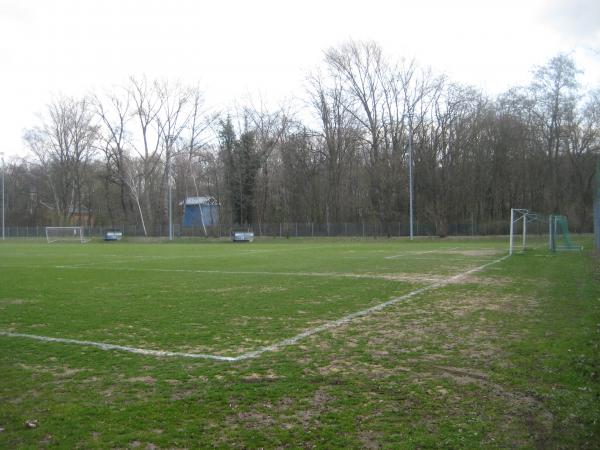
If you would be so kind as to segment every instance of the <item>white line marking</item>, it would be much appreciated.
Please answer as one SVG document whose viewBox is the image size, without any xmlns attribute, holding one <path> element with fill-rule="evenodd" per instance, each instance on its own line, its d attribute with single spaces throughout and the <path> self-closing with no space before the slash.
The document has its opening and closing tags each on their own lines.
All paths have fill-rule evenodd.
<svg viewBox="0 0 600 450">
<path fill-rule="evenodd" d="M 154 272 L 169 273 L 187 273 L 210 274 L 241 275 L 274 276 L 301 277 L 318 277 L 341 278 L 370 279 L 407 282 L 406 277 L 402 277 L 394 278 L 394 273 L 382 273 L 378 274 L 366 273 L 325 272 L 284 272 L 262 271 L 239 271 L 217 270 L 187 269 L 172 269 L 150 268 L 126 268 L 108 267 L 100 266 L 93 270 L 119 271 Z M 80 265 L 59 265 L 54 268 L 78 270 L 87 268 Z M 484 262 L 491 261 L 488 259 L 475 260 L 475 261 Z"/>
<path fill-rule="evenodd" d="M 370 314 L 381 310 L 391 305 L 418 295 L 424 292 L 442 287 L 483 269 L 489 266 L 500 262 L 509 257 L 509 254 L 499 259 L 469 270 L 444 280 L 424 287 L 366 309 L 348 315 L 334 321 L 327 322 L 321 325 L 305 331 L 293 337 L 281 341 L 272 345 L 266 346 L 254 351 L 247 352 L 236 357 L 236 361 L 248 359 L 257 357 L 266 352 L 276 351 L 283 347 L 296 344 L 299 341 L 309 336 L 347 323 L 357 318 L 366 316 Z"/>
<path fill-rule="evenodd" d="M 383 257 L 386 259 L 393 259 L 405 257 L 409 257 L 415 255 L 420 255 L 438 252 L 438 250 L 430 250 L 432 251 L 405 252 L 405 253 L 389 256 Z"/>
<path fill-rule="evenodd" d="M 28 338 L 48 342 L 56 342 L 70 344 L 74 344 L 82 346 L 89 346 L 99 348 L 103 350 L 116 350 L 143 355 L 161 357 L 181 357 L 201 359 L 208 359 L 222 361 L 236 361 L 238 358 L 208 354 L 200 354 L 180 352 L 176 352 L 157 350 L 151 350 L 99 342 L 78 340 L 72 339 L 51 337 L 11 332 L 0 331 L 0 335 L 4 336 Z"/>
<path fill-rule="evenodd" d="M 330 321 L 318 326 L 304 331 L 292 337 L 264 347 L 235 356 L 225 356 L 208 354 L 177 352 L 144 349 L 112 344 L 63 338 L 59 338 L 11 332 L 0 331 L 0 336 L 27 338 L 47 342 L 54 342 L 94 347 L 104 350 L 116 350 L 149 356 L 164 357 L 179 357 L 197 359 L 203 359 L 227 362 L 233 362 L 256 358 L 264 353 L 277 351 L 284 347 L 292 345 L 305 338 L 323 331 L 340 326 L 360 317 L 364 317 L 387 307 L 425 292 L 442 287 L 483 269 L 507 259 L 509 255 L 503 257 L 446 279 L 418 289 L 369 308 L 352 313 L 334 321 Z"/>
<path fill-rule="evenodd" d="M 234 275 L 253 275 L 276 276 L 303 277 L 320 277 L 343 278 L 359 278 L 395 281 L 390 279 L 390 274 L 371 274 L 349 273 L 323 272 L 283 272 L 261 271 L 237 271 L 215 270 L 178 269 L 142 268 L 126 268 L 104 267 L 97 267 L 95 270 L 151 272 L 184 273 L 219 274 Z M 86 268 L 79 265 L 62 265 L 54 267 L 64 269 L 75 269 Z"/>
</svg>

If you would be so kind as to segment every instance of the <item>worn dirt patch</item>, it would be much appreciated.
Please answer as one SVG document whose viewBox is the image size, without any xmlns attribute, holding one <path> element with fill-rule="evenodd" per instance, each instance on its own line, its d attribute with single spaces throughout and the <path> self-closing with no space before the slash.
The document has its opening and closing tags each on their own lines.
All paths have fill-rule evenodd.
<svg viewBox="0 0 600 450">
<path fill-rule="evenodd" d="M 379 443 L 383 437 L 382 433 L 378 433 L 370 431 L 364 431 L 358 433 L 358 438 L 361 443 L 363 449 L 370 450 L 376 450 L 382 448 Z"/>
<path fill-rule="evenodd" d="M 352 274 L 345 274 L 346 277 L 359 278 L 379 279 L 391 281 L 403 282 L 421 284 L 432 284 L 439 283 L 458 284 L 467 283 L 478 284 L 488 286 L 501 286 L 510 284 L 512 280 L 505 278 L 484 277 L 477 274 L 469 274 L 458 277 L 452 277 L 452 275 L 440 275 L 434 274 L 412 273 L 405 272 L 403 273 L 392 273 L 388 274 L 374 273 Z"/>
<path fill-rule="evenodd" d="M 247 383 L 275 382 L 285 377 L 276 375 L 271 369 L 266 374 L 252 373 L 246 376 L 242 377 L 243 381 Z"/>
<path fill-rule="evenodd" d="M 326 388 L 320 388 L 314 394 L 312 402 L 312 406 L 317 409 L 322 409 L 328 404 L 334 401 L 336 398 L 328 393 Z"/>
<path fill-rule="evenodd" d="M 508 278 L 502 278 L 484 277 L 477 274 L 469 274 L 454 278 L 449 280 L 448 284 L 476 284 L 484 286 L 491 286 L 496 287 L 509 285 L 513 281 Z"/>
<path fill-rule="evenodd" d="M 137 377 L 132 377 L 125 380 L 125 381 L 133 383 L 141 383 L 149 385 L 153 385 L 156 383 L 156 379 L 154 377 L 150 376 L 141 376 Z"/>
<path fill-rule="evenodd" d="M 237 291 L 239 291 L 246 288 L 241 286 L 239 287 L 231 287 L 215 288 L 205 289 L 205 292 L 210 293 L 214 293 L 218 294 L 223 293 L 227 293 Z"/>
<path fill-rule="evenodd" d="M 317 373 L 322 376 L 334 376 L 344 374 L 359 374 L 368 378 L 369 379 L 374 380 L 387 378 L 397 373 L 397 371 L 403 371 L 404 367 L 396 366 L 393 368 L 388 368 L 378 364 L 372 364 L 361 362 L 355 362 L 351 360 L 345 360 L 339 359 L 333 361 L 329 364 L 318 368 Z"/>
<path fill-rule="evenodd" d="M 532 311 L 536 308 L 537 301 L 533 298 L 514 295 L 499 295 L 491 292 L 465 295 L 453 295 L 439 300 L 436 304 L 436 309 L 442 311 L 449 313 L 455 316 L 461 316 L 483 310 L 492 311 L 513 312 L 521 314 Z"/>
<path fill-rule="evenodd" d="M 452 379 L 461 385 L 473 383 L 486 386 L 491 384 L 487 374 L 473 369 L 459 368 L 455 367 L 434 365 L 433 367 L 441 371 L 444 375 Z"/>
<path fill-rule="evenodd" d="M 448 279 L 448 276 L 430 274 L 408 273 L 380 274 L 367 273 L 362 274 L 348 275 L 349 277 L 358 278 L 380 279 L 392 281 L 415 283 L 424 283 L 429 284 L 442 282 Z"/>
<path fill-rule="evenodd" d="M 87 369 L 76 369 L 65 367 L 63 367 L 62 372 L 60 372 L 56 373 L 56 376 L 62 378 L 67 378 L 72 376 L 78 373 L 87 371 L 85 370 Z"/>
<path fill-rule="evenodd" d="M 288 397 L 282 397 L 275 406 L 276 411 L 284 411 L 288 410 L 294 405 L 294 401 L 292 398 Z"/>
<path fill-rule="evenodd" d="M 435 253 L 453 254 L 465 256 L 475 257 L 484 256 L 494 256 L 506 253 L 502 250 L 494 249 L 483 249 L 469 250 L 465 250 L 451 249 L 453 250 L 440 251 Z"/>
<path fill-rule="evenodd" d="M 178 390 L 174 392 L 171 396 L 171 400 L 175 401 L 188 399 L 193 397 L 193 396 L 198 394 L 198 391 L 195 389 L 185 389 L 181 390 Z"/>
<path fill-rule="evenodd" d="M 24 299 L 2 298 L 0 300 L 0 306 L 3 305 L 18 305 L 31 303 L 35 303 L 35 301 L 34 300 Z"/>
<path fill-rule="evenodd" d="M 253 429 L 271 427 L 275 425 L 276 423 L 275 419 L 270 415 L 258 412 L 239 412 L 236 416 L 236 422 L 241 422 L 246 428 Z"/>
<path fill-rule="evenodd" d="M 281 286 L 271 286 L 269 287 L 263 287 L 258 289 L 259 294 L 260 293 L 273 293 L 284 292 L 288 291 L 288 288 Z"/>
<path fill-rule="evenodd" d="M 536 441 L 543 442 L 545 436 L 549 435 L 553 428 L 555 420 L 553 415 L 540 400 L 536 398 L 531 394 L 512 390 L 490 380 L 488 374 L 475 369 L 458 367 L 444 366 L 431 366 L 440 371 L 443 377 L 452 379 L 458 385 L 463 385 L 474 384 L 478 386 L 482 389 L 491 390 L 494 395 L 503 398 L 508 404 L 507 415 L 510 415 L 510 420 L 518 420 L 527 423 L 527 426 Z"/>
<path fill-rule="evenodd" d="M 34 373 L 41 373 L 50 374 L 55 377 L 60 379 L 64 378 L 68 378 L 78 373 L 87 371 L 87 369 L 79 369 L 71 368 L 67 366 L 53 366 L 31 365 L 20 363 L 19 366 L 24 369 L 30 371 Z"/>
</svg>

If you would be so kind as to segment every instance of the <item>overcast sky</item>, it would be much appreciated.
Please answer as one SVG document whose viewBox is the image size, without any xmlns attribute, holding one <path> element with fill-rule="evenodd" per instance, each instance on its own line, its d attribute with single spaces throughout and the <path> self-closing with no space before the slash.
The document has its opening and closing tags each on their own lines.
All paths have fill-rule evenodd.
<svg viewBox="0 0 600 450">
<path fill-rule="evenodd" d="M 92 91 L 101 91 L 126 82 L 130 75 L 166 78 L 200 85 L 208 102 L 216 109 L 227 109 L 236 100 L 263 98 L 273 104 L 304 93 L 304 79 L 322 60 L 324 50 L 348 40 L 374 40 L 381 45 L 385 53 L 394 57 L 416 58 L 419 63 L 445 73 L 454 81 L 472 84 L 493 95 L 515 85 L 528 83 L 532 67 L 544 63 L 560 52 L 570 53 L 584 72 L 582 82 L 589 87 L 600 86 L 600 0 L 360 0 L 232 0 L 228 1 L 174 0 L 0 0 L 0 151 L 11 156 L 25 156 L 22 131 L 39 123 L 38 113 L 58 94 L 77 96 Z"/>
</svg>

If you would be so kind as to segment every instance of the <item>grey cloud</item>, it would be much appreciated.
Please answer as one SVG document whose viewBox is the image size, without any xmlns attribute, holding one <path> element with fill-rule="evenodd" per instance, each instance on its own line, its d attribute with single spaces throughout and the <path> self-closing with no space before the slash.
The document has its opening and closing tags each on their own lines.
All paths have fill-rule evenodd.
<svg viewBox="0 0 600 450">
<path fill-rule="evenodd" d="M 543 7 L 542 13 L 546 20 L 560 33 L 565 37 L 585 41 L 597 39 L 600 35 L 600 0 L 549 0 Z"/>
</svg>

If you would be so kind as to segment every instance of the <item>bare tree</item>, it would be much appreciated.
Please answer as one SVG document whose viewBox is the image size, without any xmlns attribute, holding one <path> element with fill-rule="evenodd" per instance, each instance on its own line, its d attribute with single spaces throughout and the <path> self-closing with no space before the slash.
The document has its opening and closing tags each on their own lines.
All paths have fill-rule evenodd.
<svg viewBox="0 0 600 450">
<path fill-rule="evenodd" d="M 326 175 L 327 179 L 327 199 L 325 207 L 327 218 L 335 222 L 340 220 L 345 202 L 349 201 L 349 196 L 344 194 L 348 189 L 351 167 L 356 163 L 356 151 L 360 136 L 355 117 L 348 110 L 344 102 L 344 95 L 340 78 L 334 75 L 330 80 L 325 80 L 321 74 L 309 76 L 309 95 L 311 104 L 319 119 L 321 125 Z"/>
<path fill-rule="evenodd" d="M 100 148 L 103 153 L 106 170 L 105 183 L 112 183 L 117 185 L 119 190 L 119 201 L 122 213 L 126 222 L 130 208 L 128 183 L 126 181 L 127 176 L 125 167 L 130 145 L 128 128 L 131 117 L 131 97 L 127 90 L 119 89 L 120 92 L 106 94 L 103 99 L 96 95 L 94 99 L 94 109 L 101 122 Z M 105 191 L 107 198 L 106 205 L 113 223 L 114 217 L 109 187 L 105 185 Z"/>
<path fill-rule="evenodd" d="M 327 223 L 376 220 L 382 233 L 398 233 L 398 222 L 406 223 L 408 208 L 408 169 L 413 167 L 416 217 L 421 227 L 442 235 L 453 231 L 452 225 L 465 220 L 485 222 L 504 220 L 512 206 L 569 214 L 570 222 L 580 230 L 590 229 L 593 177 L 600 149 L 600 96 L 597 91 L 583 91 L 577 82 L 578 69 L 570 58 L 562 54 L 534 70 L 534 80 L 529 86 L 517 87 L 495 98 L 437 76 L 410 60 L 394 59 L 373 42 L 350 42 L 327 51 L 322 69 L 309 77 L 308 101 L 316 123 L 299 121 L 291 107 L 270 108 L 250 102 L 229 120 L 221 120 L 215 128 L 216 115 L 208 113 L 199 89 L 171 82 L 131 78 L 126 86 L 90 100 L 61 98 L 51 104 L 38 126 L 27 131 L 24 138 L 35 155 L 36 165 L 12 163 L 9 170 L 15 182 L 7 187 L 9 200 L 20 205 L 12 209 L 11 220 L 47 222 L 47 210 L 56 215 L 51 221 L 63 224 L 74 221 L 75 212 L 94 207 L 98 223 L 140 224 L 147 236 L 167 220 L 169 187 L 174 189 L 176 199 L 207 194 L 218 198 L 233 223 L 302 221 Z M 502 226 L 478 231 L 502 232 Z M 409 142 L 413 161 L 408 160 Z"/>
<path fill-rule="evenodd" d="M 148 237 L 148 233 L 141 202 L 142 196 L 146 189 L 144 185 L 145 181 L 143 160 L 134 158 L 125 157 L 123 161 L 124 176 L 124 180 L 137 207 L 141 224 L 143 230 L 144 236 Z"/>
<path fill-rule="evenodd" d="M 576 67 L 574 61 L 566 55 L 562 54 L 551 59 L 546 65 L 537 67 L 534 73 L 534 80 L 530 87 L 530 91 L 532 98 L 532 110 L 538 121 L 539 130 L 542 134 L 547 158 L 547 175 L 550 185 L 548 201 L 552 203 L 552 208 L 556 213 L 561 205 L 564 190 L 560 185 L 560 167 L 559 160 L 561 155 L 567 152 L 566 134 L 570 124 L 574 119 L 576 105 L 578 98 L 578 83 L 576 77 L 579 72 Z"/>
<path fill-rule="evenodd" d="M 250 145 L 249 134 L 251 132 L 256 161 L 252 162 L 256 167 L 257 171 L 255 179 L 254 196 L 253 202 L 255 206 L 255 211 L 253 215 L 260 224 L 266 221 L 269 210 L 273 210 L 274 205 L 270 203 L 275 198 L 272 194 L 275 188 L 273 184 L 275 172 L 278 166 L 280 148 L 292 123 L 292 115 L 289 108 L 282 107 L 270 112 L 262 103 L 258 105 L 251 105 L 243 110 L 243 118 L 247 129 L 242 132 L 240 138 L 245 136 L 244 145 Z"/>
<path fill-rule="evenodd" d="M 49 105 L 46 118 L 42 119 L 41 125 L 26 132 L 24 137 L 30 148 L 37 158 L 40 165 L 44 167 L 48 186 L 51 193 L 55 214 L 59 224 L 63 225 L 68 223 L 71 217 L 78 215 L 81 219 L 83 210 L 82 193 L 84 172 L 94 152 L 95 145 L 98 135 L 98 128 L 94 123 L 94 117 L 88 100 L 62 97 Z"/>
<path fill-rule="evenodd" d="M 132 128 L 132 147 L 142 162 L 143 192 L 139 193 L 141 200 L 141 210 L 145 210 L 146 223 L 154 223 L 155 218 L 156 202 L 151 201 L 157 196 L 158 187 L 156 177 L 160 172 L 161 162 L 161 145 L 163 133 L 157 119 L 164 107 L 163 100 L 157 91 L 155 83 L 149 83 L 145 78 L 137 79 L 132 77 L 127 88 L 133 105 L 132 116 L 137 126 Z"/>
</svg>

